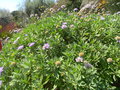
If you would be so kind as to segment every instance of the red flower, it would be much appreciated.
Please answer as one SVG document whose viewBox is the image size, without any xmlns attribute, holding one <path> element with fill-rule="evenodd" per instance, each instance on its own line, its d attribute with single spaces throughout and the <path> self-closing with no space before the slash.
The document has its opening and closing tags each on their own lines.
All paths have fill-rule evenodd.
<svg viewBox="0 0 120 90">
<path fill-rule="evenodd" d="M 2 41 L 0 41 L 0 52 L 2 49 Z"/>
</svg>

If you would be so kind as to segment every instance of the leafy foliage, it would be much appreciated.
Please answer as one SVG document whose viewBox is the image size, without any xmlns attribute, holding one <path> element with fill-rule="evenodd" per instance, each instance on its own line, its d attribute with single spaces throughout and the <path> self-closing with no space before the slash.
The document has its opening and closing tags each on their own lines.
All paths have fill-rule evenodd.
<svg viewBox="0 0 120 90">
<path fill-rule="evenodd" d="M 63 90 L 71 89 L 69 90 L 99 89 L 114 89 L 118 87 L 112 87 L 112 83 L 116 81 L 120 78 L 120 72 L 119 74 L 120 68 L 120 57 L 119 53 L 120 53 L 119 47 L 120 43 L 113 38 L 120 35 L 120 30 L 119 32 L 120 26 L 120 16 L 116 15 L 103 16 L 97 15 L 92 14 L 87 16 L 79 17 L 74 13 L 69 13 L 59 12 L 50 17 L 43 18 L 35 23 L 36 24 L 31 24 L 26 27 L 21 33 L 15 34 L 13 38 L 5 45 L 4 45 L 3 49 L 0 53 L 0 66 L 4 67 L 4 71 L 2 73 L 0 77 L 3 83 L 1 88 L 12 89 L 20 90 L 31 89 L 45 89 L 55 90 L 53 89 L 59 90 Z M 76 62 L 75 58 L 79 57 L 79 52 L 85 52 L 82 54 L 83 62 Z"/>
</svg>

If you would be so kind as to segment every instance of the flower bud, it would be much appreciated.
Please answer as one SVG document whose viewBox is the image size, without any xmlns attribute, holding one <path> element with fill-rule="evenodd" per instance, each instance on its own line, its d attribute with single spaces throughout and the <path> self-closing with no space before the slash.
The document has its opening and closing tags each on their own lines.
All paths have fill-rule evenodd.
<svg viewBox="0 0 120 90">
<path fill-rule="evenodd" d="M 14 66 L 18 63 L 15 62 L 11 62 L 11 65 Z"/>
<path fill-rule="evenodd" d="M 116 40 L 120 40 L 120 37 L 118 36 L 115 37 Z"/>
<path fill-rule="evenodd" d="M 85 53 L 81 52 L 80 51 L 79 56 L 83 57 L 81 56 L 84 56 L 84 54 Z"/>
<path fill-rule="evenodd" d="M 112 58 L 108 58 L 107 61 L 109 63 L 113 62 Z"/>
<path fill-rule="evenodd" d="M 60 66 L 61 65 L 61 61 L 57 61 L 56 60 L 55 65 Z"/>
</svg>

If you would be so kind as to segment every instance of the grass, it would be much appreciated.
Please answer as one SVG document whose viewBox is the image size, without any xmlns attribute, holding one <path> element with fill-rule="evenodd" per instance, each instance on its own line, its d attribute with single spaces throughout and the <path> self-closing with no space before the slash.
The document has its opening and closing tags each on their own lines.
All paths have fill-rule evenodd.
<svg viewBox="0 0 120 90">
<path fill-rule="evenodd" d="M 70 13 L 60 12 L 50 16 L 52 17 L 43 18 L 35 23 L 33 24 L 29 24 L 24 30 L 19 33 L 13 35 L 13 38 L 10 39 L 7 44 L 4 45 L 3 49 L 0 53 L 0 66 L 5 68 L 0 77 L 3 83 L 1 87 L 2 89 L 11 90 L 14 88 L 14 90 L 40 90 L 38 89 L 45 90 L 75 90 L 85 90 L 114 89 L 119 89 L 119 87 L 112 86 L 113 83 L 117 81 L 120 77 L 120 44 L 115 38 L 116 36 L 120 36 L 120 15 L 106 15 L 102 16 L 93 14 L 86 17 L 79 17 L 74 13 Z M 83 58 L 83 62 L 76 62 L 77 57 Z M 47 42 L 50 46 L 50 47 L 43 49 L 43 47 Z M 66 28 L 62 29 L 61 27 L 63 23 L 67 23 Z M 79 56 L 80 51 L 84 53 L 84 56 Z M 33 42 L 36 43 L 31 47 L 28 45 Z M 17 48 L 22 45 L 24 47 L 19 50 Z M 108 59 L 112 59 L 111 61 Z"/>
</svg>

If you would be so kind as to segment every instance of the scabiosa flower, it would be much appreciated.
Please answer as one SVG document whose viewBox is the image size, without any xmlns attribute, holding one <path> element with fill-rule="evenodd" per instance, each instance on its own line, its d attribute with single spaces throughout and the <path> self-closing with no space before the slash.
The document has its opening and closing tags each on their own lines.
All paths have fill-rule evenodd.
<svg viewBox="0 0 120 90">
<path fill-rule="evenodd" d="M 70 28 L 74 28 L 74 27 L 73 23 L 71 26 L 70 24 Z"/>
<path fill-rule="evenodd" d="M 24 48 L 24 45 L 22 45 L 18 47 L 17 50 L 20 50 Z"/>
<path fill-rule="evenodd" d="M 67 6 L 63 5 L 62 4 L 61 8 L 65 8 Z"/>
<path fill-rule="evenodd" d="M 102 15 L 100 18 L 101 20 L 105 20 L 105 19 Z"/>
<path fill-rule="evenodd" d="M 120 40 L 120 37 L 118 36 L 115 37 L 116 40 Z"/>
<path fill-rule="evenodd" d="M 28 45 L 30 47 L 31 47 L 36 43 L 34 42 L 33 42 Z"/>
<path fill-rule="evenodd" d="M 80 57 L 84 56 L 84 54 L 85 53 L 81 52 L 79 54 Z"/>
<path fill-rule="evenodd" d="M 60 8 L 58 8 L 57 11 L 60 11 Z"/>
<path fill-rule="evenodd" d="M 50 45 L 47 43 L 43 45 L 42 49 L 45 50 L 50 48 Z"/>
<path fill-rule="evenodd" d="M 107 61 L 109 63 L 113 62 L 112 58 L 108 58 Z"/>
<path fill-rule="evenodd" d="M 63 25 L 66 25 L 67 23 L 68 22 L 64 22 Z"/>
<path fill-rule="evenodd" d="M 92 65 L 86 61 L 84 61 L 84 64 L 85 68 L 92 68 L 94 66 Z"/>
<path fill-rule="evenodd" d="M 118 43 L 120 43 L 120 40 L 117 40 Z"/>
<path fill-rule="evenodd" d="M 56 60 L 55 65 L 60 66 L 61 65 L 61 61 L 57 61 Z"/>
<path fill-rule="evenodd" d="M 0 87 L 2 85 L 2 81 L 0 79 Z"/>
<path fill-rule="evenodd" d="M 17 42 L 20 38 L 19 36 L 13 43 L 14 44 L 18 43 Z"/>
<path fill-rule="evenodd" d="M 116 12 L 118 13 L 114 13 L 116 14 L 120 14 L 120 11 Z"/>
<path fill-rule="evenodd" d="M 3 71 L 3 67 L 0 67 L 0 76 Z"/>
<path fill-rule="evenodd" d="M 83 58 L 82 57 L 78 57 L 74 60 L 77 62 L 83 62 Z"/>
<path fill-rule="evenodd" d="M 78 11 L 78 8 L 74 8 L 73 11 Z"/>
<path fill-rule="evenodd" d="M 67 25 L 64 25 L 64 24 L 60 27 L 63 29 L 67 28 Z"/>
<path fill-rule="evenodd" d="M 24 36 L 28 36 L 28 34 L 24 34 Z"/>
<path fill-rule="evenodd" d="M 54 11 L 54 9 L 52 8 L 50 8 L 50 11 Z"/>
</svg>

